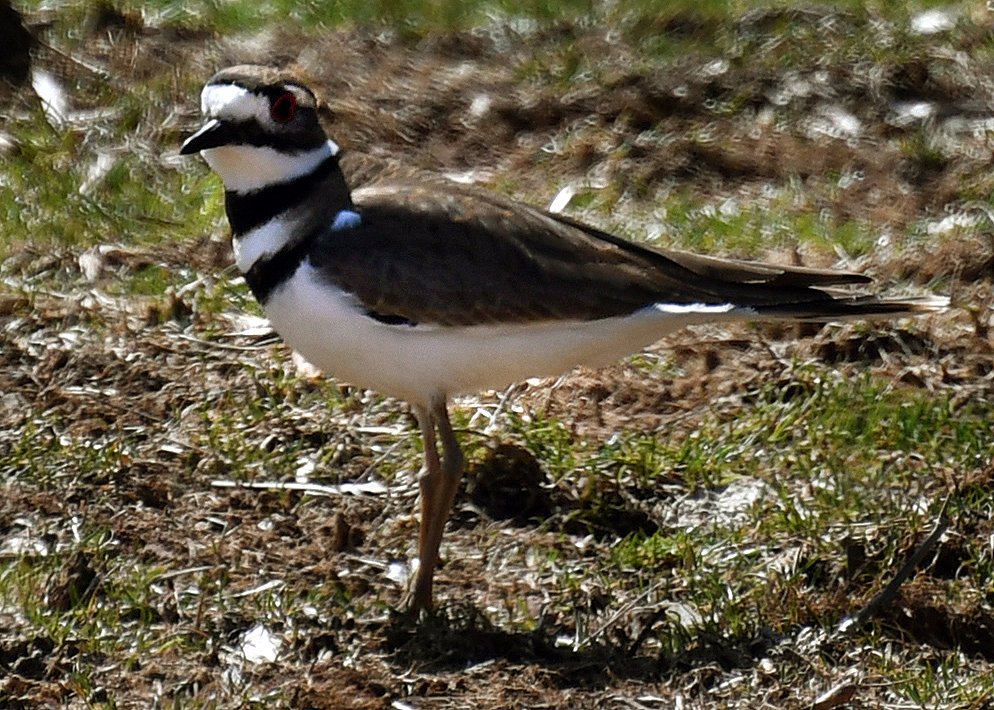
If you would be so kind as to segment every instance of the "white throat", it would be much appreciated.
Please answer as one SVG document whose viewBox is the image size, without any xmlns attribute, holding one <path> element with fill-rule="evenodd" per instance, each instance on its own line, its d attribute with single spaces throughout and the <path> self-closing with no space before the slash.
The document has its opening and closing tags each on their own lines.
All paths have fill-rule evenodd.
<svg viewBox="0 0 994 710">
<path fill-rule="evenodd" d="M 225 146 L 203 150 L 202 154 L 209 165 L 221 178 L 227 190 L 239 193 L 246 193 L 295 179 L 311 172 L 325 160 L 339 152 L 339 146 L 330 139 L 319 147 L 298 153 L 284 153 L 271 148 L 251 145 L 239 145 Z"/>
</svg>

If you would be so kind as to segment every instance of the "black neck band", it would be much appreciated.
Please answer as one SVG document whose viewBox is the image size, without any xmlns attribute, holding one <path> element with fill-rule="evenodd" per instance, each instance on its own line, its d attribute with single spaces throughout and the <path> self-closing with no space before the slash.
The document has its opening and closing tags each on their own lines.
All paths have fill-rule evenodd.
<svg viewBox="0 0 994 710">
<path fill-rule="evenodd" d="M 269 221 L 284 212 L 296 206 L 309 197 L 322 182 L 339 168 L 337 155 L 333 154 L 324 160 L 311 172 L 291 180 L 244 193 L 225 191 L 225 207 L 233 235 L 239 236 Z"/>
<path fill-rule="evenodd" d="M 258 259 L 244 275 L 245 280 L 259 303 L 264 306 L 275 289 L 289 279 L 296 271 L 306 257 L 319 230 L 315 231 L 304 238 L 285 247 L 272 256 Z"/>
</svg>

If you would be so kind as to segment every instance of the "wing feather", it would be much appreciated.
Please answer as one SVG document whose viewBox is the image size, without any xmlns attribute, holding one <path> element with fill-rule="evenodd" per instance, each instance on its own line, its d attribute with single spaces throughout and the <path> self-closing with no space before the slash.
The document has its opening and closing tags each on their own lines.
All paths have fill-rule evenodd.
<svg viewBox="0 0 994 710">
<path fill-rule="evenodd" d="M 369 184 L 351 193 L 362 220 L 357 228 L 326 233 L 315 244 L 309 258 L 325 278 L 354 295 L 371 312 L 416 323 L 454 326 L 551 320 L 588 320 L 627 315 L 656 303 L 758 306 L 816 302 L 833 298 L 817 286 L 865 282 L 867 277 L 854 273 L 767 265 L 654 249 L 470 186 L 427 180 L 418 185 L 394 183 Z"/>
</svg>

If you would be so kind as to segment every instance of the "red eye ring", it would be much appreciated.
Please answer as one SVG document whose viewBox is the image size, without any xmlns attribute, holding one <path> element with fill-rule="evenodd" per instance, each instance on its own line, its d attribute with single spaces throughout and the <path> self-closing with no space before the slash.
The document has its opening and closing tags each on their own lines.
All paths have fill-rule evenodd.
<svg viewBox="0 0 994 710">
<path fill-rule="evenodd" d="M 286 124 L 292 121 L 296 114 L 298 109 L 298 105 L 296 97 L 292 92 L 285 92 L 273 101 L 270 107 L 270 114 L 273 121 L 279 124 Z"/>
</svg>

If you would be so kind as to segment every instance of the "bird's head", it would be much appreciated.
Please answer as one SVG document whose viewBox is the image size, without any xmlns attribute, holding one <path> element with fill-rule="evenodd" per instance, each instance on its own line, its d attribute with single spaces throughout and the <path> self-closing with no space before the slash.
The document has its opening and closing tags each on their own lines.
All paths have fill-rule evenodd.
<svg viewBox="0 0 994 710">
<path fill-rule="evenodd" d="M 338 147 L 327 136 L 318 119 L 316 98 L 313 92 L 291 74 L 267 67 L 243 65 L 221 70 L 207 82 L 201 93 L 201 108 L 207 122 L 183 143 L 179 153 L 187 155 L 199 152 L 224 182 L 226 189 L 244 193 L 290 180 L 308 173 L 325 158 L 338 152 Z"/>
</svg>

